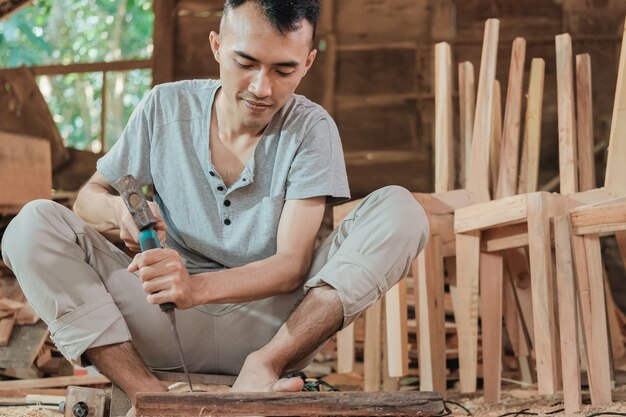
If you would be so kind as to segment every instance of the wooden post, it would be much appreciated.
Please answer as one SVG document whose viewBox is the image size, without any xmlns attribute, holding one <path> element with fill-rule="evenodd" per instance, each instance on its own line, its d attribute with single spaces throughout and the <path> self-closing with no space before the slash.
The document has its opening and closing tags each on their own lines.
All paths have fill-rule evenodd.
<svg viewBox="0 0 626 417">
<path fill-rule="evenodd" d="M 176 0 L 154 0 L 153 7 L 154 12 L 153 49 L 153 85 L 174 81 L 175 77 L 174 68 L 175 68 L 174 59 L 175 56 L 174 45 L 176 29 Z M 199 39 L 198 42 L 208 42 L 208 39 Z"/>
</svg>

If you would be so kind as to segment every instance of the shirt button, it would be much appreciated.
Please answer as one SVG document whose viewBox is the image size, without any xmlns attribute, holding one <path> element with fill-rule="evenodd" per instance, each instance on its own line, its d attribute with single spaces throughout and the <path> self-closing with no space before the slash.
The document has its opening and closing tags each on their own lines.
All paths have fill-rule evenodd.
<svg viewBox="0 0 626 417">
<path fill-rule="evenodd" d="M 225 225 L 229 225 L 231 224 L 231 220 L 229 219 L 225 219 L 224 222 Z"/>
<path fill-rule="evenodd" d="M 220 186 L 218 186 L 217 189 L 219 191 L 223 191 L 224 189 L 224 187 Z"/>
<path fill-rule="evenodd" d="M 209 171 L 210 176 L 214 177 L 215 175 L 216 174 L 212 171 Z"/>
<path fill-rule="evenodd" d="M 228 207 L 231 205 L 231 201 L 229 200 L 225 200 L 224 203 L 225 206 Z"/>
<path fill-rule="evenodd" d="M 243 178 L 242 181 L 245 182 L 247 181 L 246 178 Z"/>
</svg>

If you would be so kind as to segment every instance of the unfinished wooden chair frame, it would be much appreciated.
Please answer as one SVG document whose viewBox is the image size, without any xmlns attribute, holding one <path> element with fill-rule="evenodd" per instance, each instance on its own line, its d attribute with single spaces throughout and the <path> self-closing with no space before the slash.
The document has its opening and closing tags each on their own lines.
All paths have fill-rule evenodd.
<svg viewBox="0 0 626 417">
<path fill-rule="evenodd" d="M 457 277 L 464 302 L 461 307 L 468 316 L 476 317 L 479 275 L 483 286 L 501 287 L 501 257 L 498 252 L 505 248 L 528 245 L 530 250 L 533 314 L 539 393 L 552 394 L 558 388 L 556 332 L 556 317 L 553 304 L 552 267 L 550 228 L 550 220 L 567 213 L 570 208 L 580 205 L 612 199 L 626 194 L 623 162 L 626 158 L 626 123 L 624 119 L 626 107 L 626 84 L 624 77 L 626 54 L 626 44 L 622 42 L 622 47 L 609 145 L 609 153 L 604 187 L 576 193 L 578 177 L 576 173 L 576 127 L 573 94 L 571 39 L 567 34 L 556 36 L 557 52 L 557 77 L 559 97 L 559 146 L 561 194 L 541 192 L 511 197 L 456 210 L 455 229 L 457 233 L 457 252 L 461 254 L 465 267 Z M 583 323 L 594 323 L 588 327 L 583 326 L 589 364 L 588 368 L 591 396 L 593 404 L 605 404 L 611 402 L 609 358 L 602 277 L 589 273 L 590 267 L 601 263 L 597 236 L 572 237 L 572 246 L 580 289 L 589 288 L 581 297 L 581 311 Z M 472 320 L 464 324 L 464 338 L 459 345 L 475 345 L 476 322 Z M 475 373 L 471 371 L 476 358 L 467 352 L 461 355 L 465 379 L 475 379 Z M 485 393 L 492 400 L 497 400 L 499 393 L 499 383 L 491 385 L 490 391 Z M 492 233 L 482 244 L 483 251 L 488 255 L 478 261 L 481 245 L 481 233 Z M 498 381 L 500 376 L 494 373 L 491 378 Z M 500 318 L 494 318 L 491 325 L 495 326 Z M 494 240 L 495 234 L 501 238 Z M 496 301 L 492 296 L 490 303 Z"/>
<path fill-rule="evenodd" d="M 477 138 L 473 141 L 466 185 L 464 189 L 431 193 L 414 193 L 414 197 L 422 204 L 429 218 L 431 237 L 426 247 L 412 267 L 415 282 L 416 308 L 420 310 L 418 314 L 420 337 L 420 390 L 433 390 L 444 393 L 446 388 L 445 371 L 445 342 L 443 302 L 443 285 L 442 274 L 437 265 L 442 256 L 451 256 L 455 245 L 441 241 L 441 236 L 452 236 L 452 217 L 455 209 L 489 199 L 488 185 L 489 181 L 489 144 L 491 136 L 496 62 L 498 41 L 499 23 L 498 19 L 490 19 L 486 22 L 476 107 L 472 137 Z M 441 168 L 439 178 L 446 189 L 452 183 L 451 170 L 454 163 L 452 152 L 446 150 L 447 157 L 437 163 Z M 437 55 L 444 59 L 445 65 L 449 66 L 450 58 L 449 47 L 439 46 Z M 349 341 L 352 330 L 348 329 L 338 336 L 338 346 L 345 336 L 349 352 L 354 348 Z M 451 78 L 447 72 L 440 80 L 451 88 Z M 396 311 L 398 303 L 387 303 L 387 311 Z M 398 287 L 398 295 L 393 296 L 397 299 L 404 291 Z M 401 342 L 398 349 L 406 349 L 406 343 Z M 405 350 L 401 352 L 403 360 L 408 356 Z M 451 126 L 447 131 L 442 125 L 441 129 L 451 134 Z M 446 119 L 441 119 L 441 123 L 452 123 Z M 404 361 L 398 369 L 405 370 Z M 391 362 L 388 371 L 393 372 Z M 444 102 L 441 106 L 452 106 Z M 392 346 L 398 346 L 397 339 Z M 387 357 L 392 360 L 392 352 Z M 400 337 L 407 332 L 402 330 Z M 407 309 L 401 306 L 401 311 Z"/>
</svg>

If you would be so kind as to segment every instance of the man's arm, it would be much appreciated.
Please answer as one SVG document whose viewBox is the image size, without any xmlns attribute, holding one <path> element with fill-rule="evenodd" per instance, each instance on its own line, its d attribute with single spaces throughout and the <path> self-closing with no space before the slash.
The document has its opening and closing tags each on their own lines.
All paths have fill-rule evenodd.
<svg viewBox="0 0 626 417">
<path fill-rule="evenodd" d="M 80 190 L 73 207 L 74 212 L 84 221 L 111 241 L 123 240 L 127 247 L 135 252 L 139 251 L 138 238 L 139 232 L 124 202 L 117 192 L 97 170 L 96 172 Z M 166 228 L 165 224 L 161 218 L 154 203 L 148 202 L 158 222 L 156 228 L 160 241 L 164 242 Z"/>
<path fill-rule="evenodd" d="M 144 290 L 149 294 L 148 301 L 155 304 L 166 302 L 174 302 L 178 308 L 188 308 L 194 305 L 210 303 L 235 303 L 249 301 L 294 291 L 301 285 L 310 269 L 315 242 L 324 214 L 325 196 L 299 200 L 286 201 L 279 223 L 277 239 L 277 253 L 271 257 L 242 266 L 217 272 L 210 272 L 189 276 L 177 252 L 172 250 L 152 250 L 137 255 L 129 267 L 130 272 L 138 270 L 144 283 Z"/>
</svg>

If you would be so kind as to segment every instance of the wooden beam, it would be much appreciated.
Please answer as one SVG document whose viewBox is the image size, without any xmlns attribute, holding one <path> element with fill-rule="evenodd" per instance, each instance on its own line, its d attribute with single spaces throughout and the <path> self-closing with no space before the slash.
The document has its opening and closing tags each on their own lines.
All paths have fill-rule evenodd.
<svg viewBox="0 0 626 417">
<path fill-rule="evenodd" d="M 176 416 L 221 415 L 226 416 L 249 415 L 285 416 L 322 416 L 326 415 L 341 416 L 389 416 L 393 415 L 432 416 L 444 411 L 443 402 L 440 395 L 432 392 L 404 391 L 406 392 L 309 392 L 287 393 L 141 393 L 137 395 L 136 416 Z"/>
<path fill-rule="evenodd" d="M 106 62 L 80 63 L 33 66 L 28 68 L 34 76 L 46 76 L 65 75 L 79 73 L 88 73 L 108 71 L 129 71 L 139 69 L 148 69 L 152 68 L 152 59 L 144 60 L 129 60 Z M 6 69 L 0 69 L 0 74 L 7 71 Z"/>
<path fill-rule="evenodd" d="M 465 208 L 460 208 L 455 211 L 455 233 L 461 233 L 514 223 L 527 219 L 527 195 L 517 195 L 509 197 L 472 205 Z"/>
</svg>

